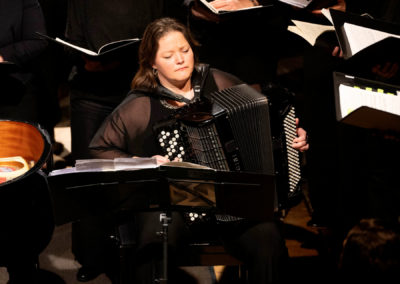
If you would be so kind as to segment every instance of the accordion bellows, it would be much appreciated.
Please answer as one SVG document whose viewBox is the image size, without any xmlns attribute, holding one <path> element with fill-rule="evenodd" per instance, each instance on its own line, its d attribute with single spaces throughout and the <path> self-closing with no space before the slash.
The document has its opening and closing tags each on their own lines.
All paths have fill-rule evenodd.
<svg viewBox="0 0 400 284">
<path fill-rule="evenodd" d="M 281 116 L 272 120 L 271 113 L 271 103 L 267 97 L 246 84 L 236 86 L 212 93 L 200 102 L 194 103 L 180 110 L 174 117 L 155 126 L 155 130 L 158 135 L 158 140 L 163 154 L 171 160 L 177 159 L 183 161 L 191 162 L 206 166 L 217 170 L 232 171 L 253 172 L 274 175 L 278 175 L 278 184 L 284 180 L 285 191 L 294 192 L 300 180 L 300 166 L 298 152 L 291 147 L 292 141 L 296 134 L 295 117 L 293 106 L 285 106 L 285 111 L 273 111 L 273 116 Z"/>
</svg>

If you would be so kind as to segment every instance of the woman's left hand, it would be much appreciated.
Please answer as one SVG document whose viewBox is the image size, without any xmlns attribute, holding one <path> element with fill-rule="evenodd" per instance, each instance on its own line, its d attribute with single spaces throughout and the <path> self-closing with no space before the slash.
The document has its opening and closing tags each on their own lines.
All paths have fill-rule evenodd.
<svg viewBox="0 0 400 284">
<path fill-rule="evenodd" d="M 295 149 L 301 151 L 299 152 L 303 152 L 309 149 L 309 145 L 307 139 L 307 133 L 303 128 L 299 127 L 298 128 L 299 123 L 299 119 L 297 118 L 296 117 L 296 121 L 297 133 L 298 137 L 293 140 L 292 147 Z"/>
</svg>

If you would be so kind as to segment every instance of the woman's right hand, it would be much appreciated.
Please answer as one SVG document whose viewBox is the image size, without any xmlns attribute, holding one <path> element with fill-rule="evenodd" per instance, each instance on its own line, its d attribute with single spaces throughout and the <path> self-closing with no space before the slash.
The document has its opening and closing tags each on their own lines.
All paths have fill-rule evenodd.
<svg viewBox="0 0 400 284">
<path fill-rule="evenodd" d="M 159 155 L 155 155 L 151 157 L 154 158 L 155 158 L 158 166 L 159 165 L 160 165 L 170 162 L 170 160 L 164 156 Z"/>
<path fill-rule="evenodd" d="M 207 21 L 214 22 L 219 22 L 219 17 L 206 8 L 201 4 L 198 1 L 194 1 L 194 3 L 191 8 L 191 12 L 194 17 Z"/>
</svg>

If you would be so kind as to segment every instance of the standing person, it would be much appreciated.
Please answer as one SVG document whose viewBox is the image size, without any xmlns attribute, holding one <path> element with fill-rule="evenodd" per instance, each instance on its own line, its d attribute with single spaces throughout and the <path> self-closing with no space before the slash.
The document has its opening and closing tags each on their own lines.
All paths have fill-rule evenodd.
<svg viewBox="0 0 400 284">
<path fill-rule="evenodd" d="M 92 158 L 143 157 L 155 157 L 158 164 L 162 164 L 170 160 L 160 155 L 153 126 L 169 117 L 183 107 L 186 103 L 163 97 L 164 93 L 172 93 L 175 97 L 189 100 L 189 104 L 202 99 L 205 94 L 243 83 L 233 75 L 196 63 L 194 52 L 195 43 L 186 27 L 174 19 L 168 18 L 161 18 L 149 24 L 145 31 L 139 50 L 139 57 L 140 67 L 132 82 L 132 90 L 127 97 L 104 122 L 94 137 L 90 145 Z M 227 224 L 221 230 L 226 246 L 230 252 L 245 262 L 248 267 L 250 283 L 277 283 L 283 279 L 282 271 L 287 257 L 287 250 L 278 225 L 274 222 L 257 223 L 247 220 Z M 136 227 L 136 253 L 138 257 L 135 264 L 136 278 L 134 283 L 153 283 L 155 276 L 152 272 L 151 264 L 156 257 L 158 250 L 154 250 L 154 244 L 161 242 L 155 233 L 159 230 L 159 213 L 149 212 L 135 215 Z M 181 245 L 187 232 L 182 219 L 179 214 L 173 214 L 173 221 L 169 228 L 169 239 L 172 253 L 177 251 L 177 246 Z M 306 132 L 302 128 L 298 128 L 298 137 L 293 140 L 293 147 L 301 151 L 307 150 Z M 200 87 L 194 89 L 194 82 L 198 82 Z M 175 273 L 170 276 L 174 282 Z"/>
<path fill-rule="evenodd" d="M 137 61 L 135 53 L 123 54 L 103 60 L 94 60 L 66 48 L 74 64 L 70 77 L 71 137 L 71 151 L 73 159 L 88 159 L 88 144 L 104 119 L 125 97 L 130 88 L 131 79 L 136 71 Z M 153 20 L 164 15 L 179 14 L 181 6 L 173 1 L 154 0 L 148 1 L 130 0 L 105 1 L 101 0 L 68 0 L 67 20 L 65 36 L 68 41 L 81 47 L 96 51 L 103 45 L 110 42 L 130 38 L 140 38 L 147 24 Z M 72 249 L 75 256 L 82 266 L 77 275 L 78 280 L 87 281 L 96 277 L 106 269 L 106 246 L 109 228 L 105 219 L 92 218 L 73 223 L 73 236 Z"/>
<path fill-rule="evenodd" d="M 38 99 L 39 95 L 35 81 L 34 66 L 39 55 L 45 50 L 47 43 L 36 36 L 35 32 L 46 33 L 45 22 L 41 8 L 37 0 L 18 0 L 14 1 L 0 0 L 0 63 L 7 61 L 15 64 L 15 70 L 10 73 L 5 73 L 0 70 L 1 96 L 0 107 L 0 118 L 22 120 L 38 123 Z M 0 68 L 4 67 L 4 62 Z"/>
<path fill-rule="evenodd" d="M 209 3 L 217 9 L 230 11 L 257 6 L 269 6 L 273 4 L 274 6 L 242 12 L 225 17 L 216 15 L 206 8 L 197 0 L 186 0 L 185 3 L 188 8 L 188 26 L 201 45 L 199 49 L 200 60 L 236 76 L 259 90 L 266 84 L 277 80 L 277 65 L 289 19 L 288 19 L 285 5 L 281 5 L 278 1 L 266 0 L 216 0 Z"/>
</svg>

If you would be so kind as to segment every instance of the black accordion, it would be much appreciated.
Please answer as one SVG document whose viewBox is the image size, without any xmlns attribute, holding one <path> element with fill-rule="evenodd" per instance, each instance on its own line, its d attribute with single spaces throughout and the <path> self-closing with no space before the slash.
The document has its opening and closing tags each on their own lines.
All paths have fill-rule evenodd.
<svg viewBox="0 0 400 284">
<path fill-rule="evenodd" d="M 154 128 L 162 153 L 171 160 L 177 159 L 202 165 L 218 170 L 262 173 L 276 176 L 277 209 L 286 209 L 291 198 L 300 193 L 300 182 L 301 178 L 299 152 L 291 147 L 293 139 L 296 135 L 295 116 L 295 110 L 290 101 L 290 96 L 278 94 L 279 88 L 267 88 L 268 96 L 257 91 L 245 83 L 206 95 L 202 100 L 191 104 L 179 110 L 172 118 L 157 124 Z"/>
</svg>

